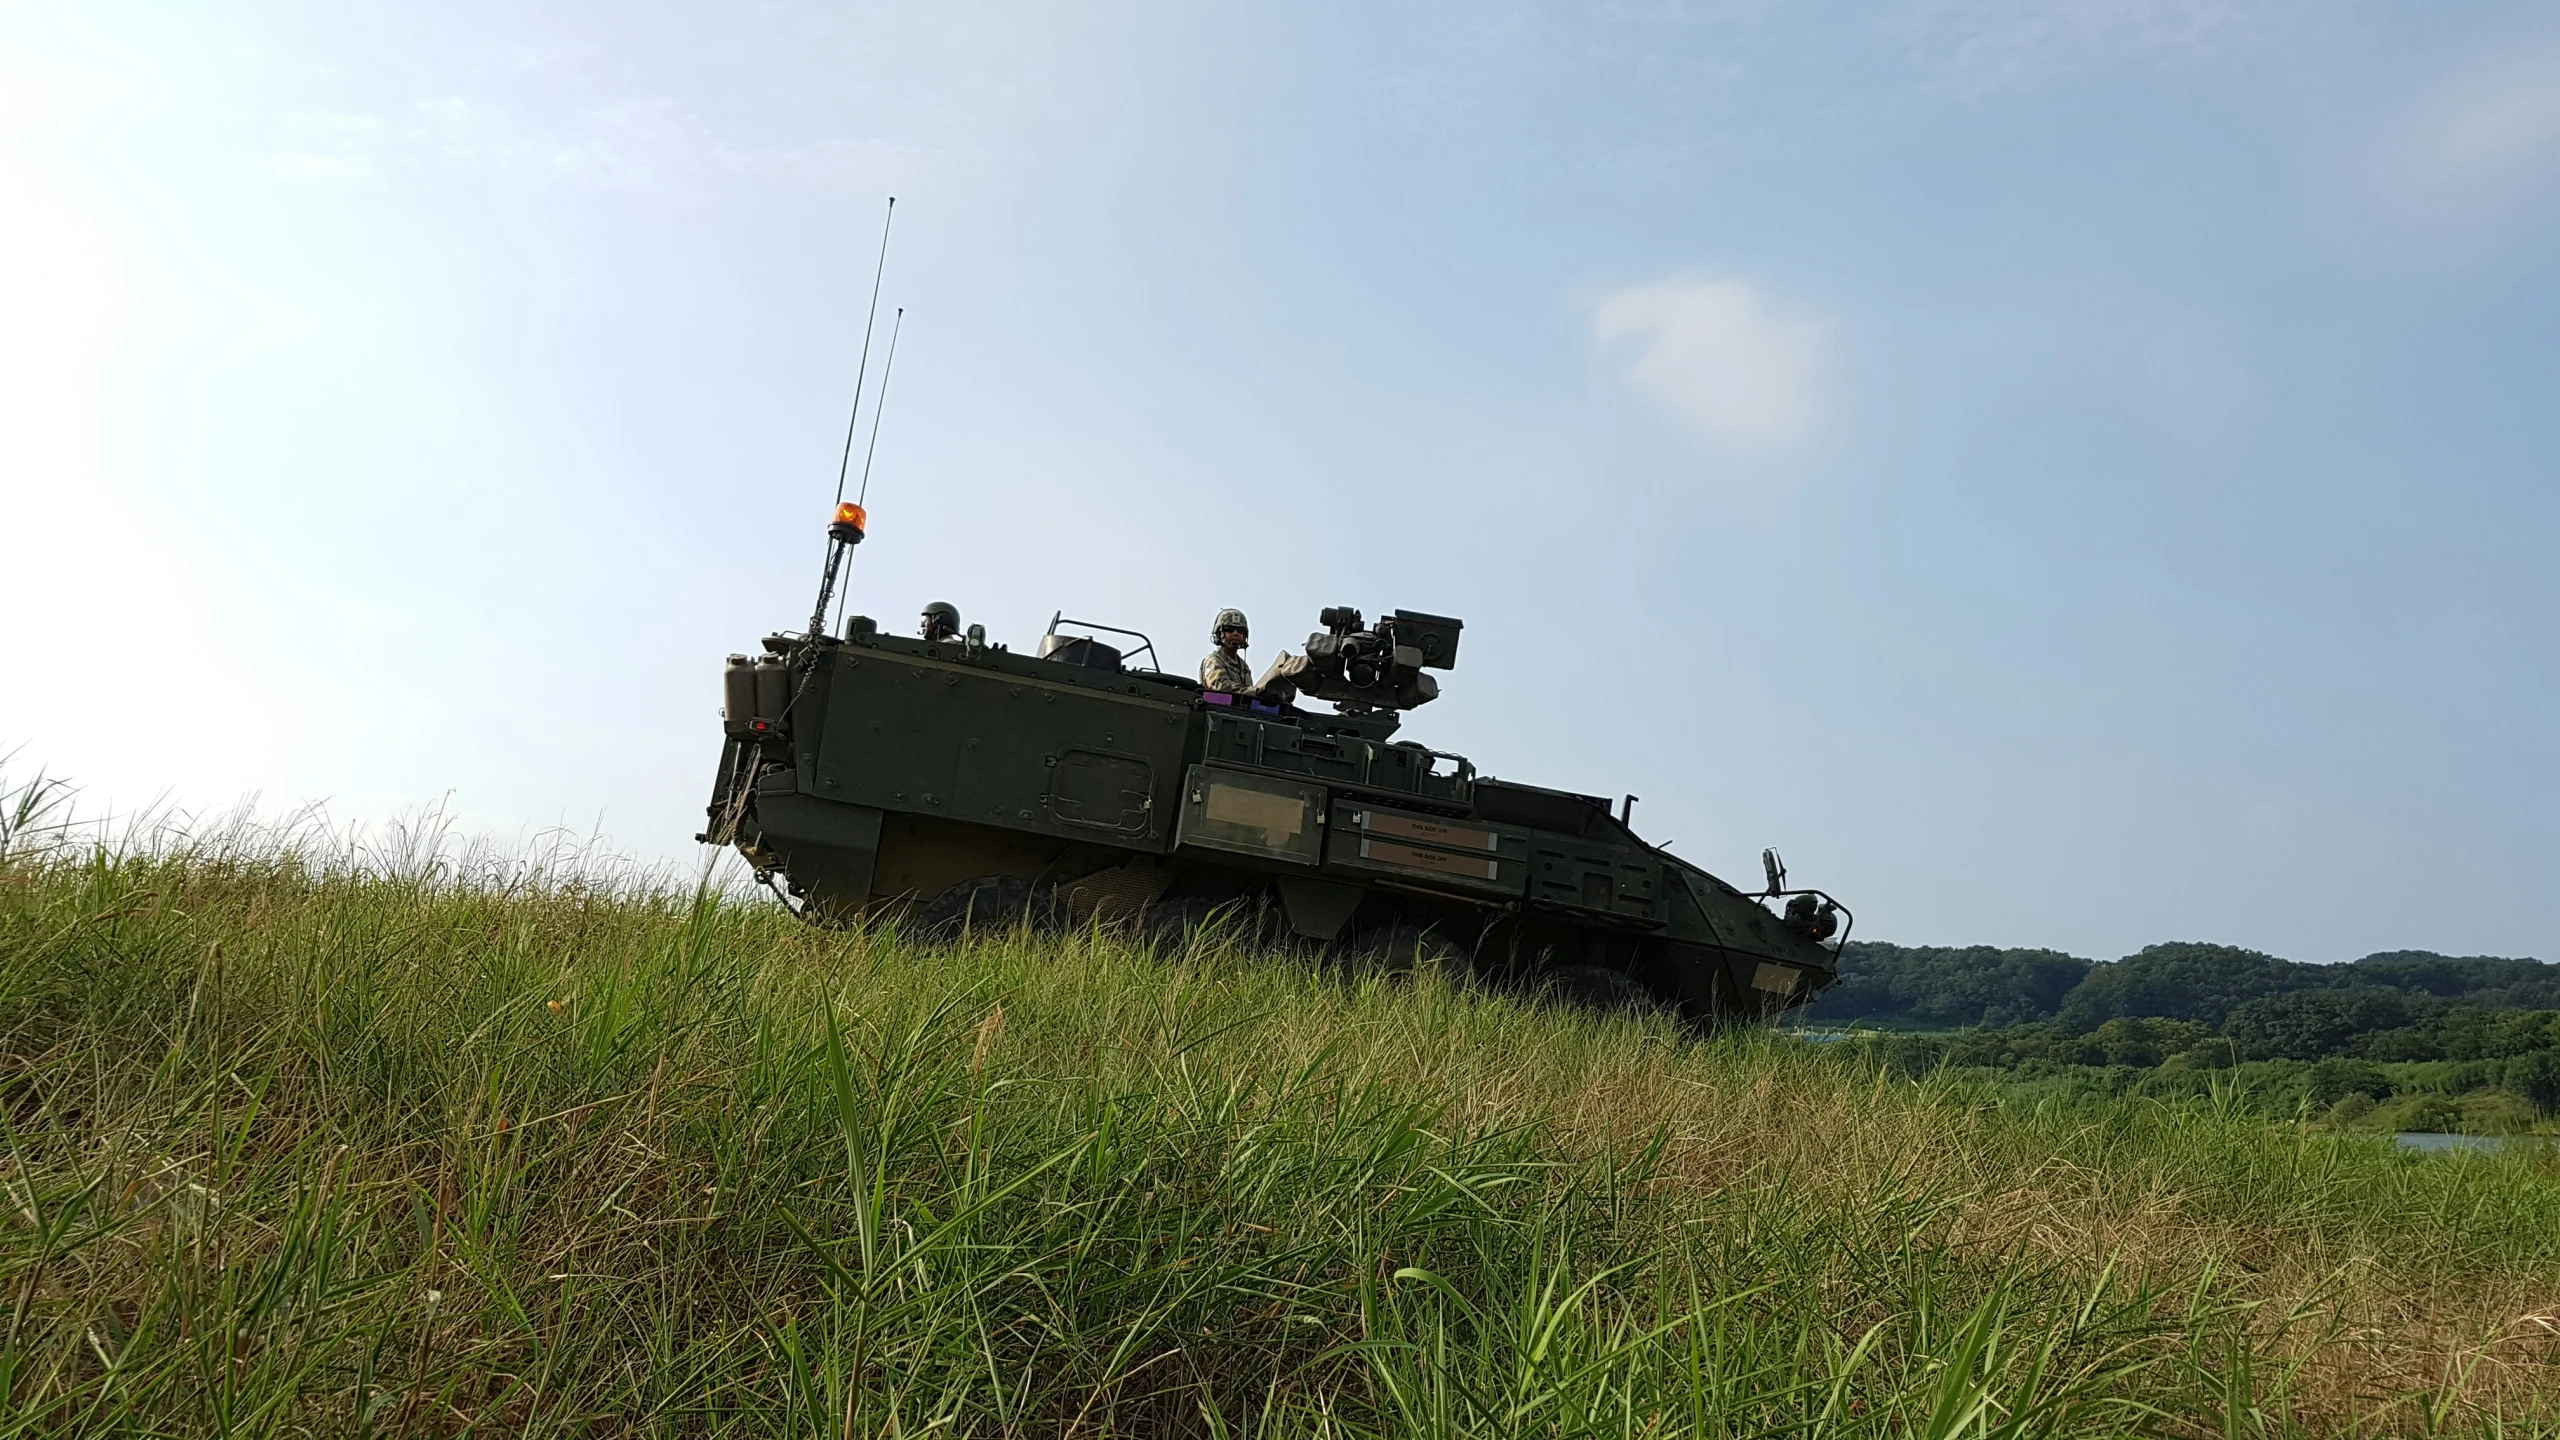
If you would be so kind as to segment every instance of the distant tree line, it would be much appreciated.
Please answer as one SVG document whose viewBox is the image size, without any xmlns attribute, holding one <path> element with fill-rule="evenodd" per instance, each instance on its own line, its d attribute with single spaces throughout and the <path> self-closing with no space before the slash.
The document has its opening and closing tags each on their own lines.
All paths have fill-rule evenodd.
<svg viewBox="0 0 2560 1440">
<path fill-rule="evenodd" d="M 2051 1022 L 2067 1035 L 2088 1034 L 2112 1019 L 2188 1020 L 2296 1059 L 2338 1053 L 2356 1037 L 2409 1031 L 2387 1045 L 2464 1044 L 2458 1039 L 2431 1040 L 2449 1010 L 2560 1010 L 2560 967 L 2529 958 L 2451 957 L 2425 952 L 2382 952 L 2342 965 L 2305 964 L 2235 947 L 2194 943 L 2160 943 L 2108 964 L 2049 950 L 1982 947 L 1913 947 L 1867 942 L 1848 946 L 1838 982 L 1803 1011 L 1806 1022 L 1850 1022 L 1935 1028 Z M 2430 1059 L 2445 1055 L 2413 1052 L 2375 1058 Z"/>
<path fill-rule="evenodd" d="M 1904 1031 L 1876 1042 L 1883 1059 L 1908 1070 L 1941 1064 L 1994 1070 L 2041 1082 L 2082 1072 L 2071 1084 L 2159 1094 L 2195 1092 L 2222 1071 L 2280 1109 L 2305 1102 L 2344 1121 L 2398 1097 L 2402 1108 L 2379 1116 L 2407 1125 L 2446 1124 L 2461 1100 L 2474 1118 L 2510 1105 L 2516 1118 L 2560 1113 L 2560 967 L 2529 959 L 2384 952 L 2342 965 L 2310 965 L 2233 947 L 2183 943 L 2155 945 L 2113 963 L 2098 963 L 2048 950 L 1916 947 L 1865 942 L 1848 947 L 1839 984 L 1806 1008 L 1807 1025 L 1866 1024 Z"/>
</svg>

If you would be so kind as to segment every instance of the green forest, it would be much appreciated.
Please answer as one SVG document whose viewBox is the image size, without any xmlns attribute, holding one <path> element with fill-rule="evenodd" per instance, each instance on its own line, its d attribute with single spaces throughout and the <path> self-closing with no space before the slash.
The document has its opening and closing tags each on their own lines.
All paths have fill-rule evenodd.
<svg viewBox="0 0 2560 1440">
<path fill-rule="evenodd" d="M 2532 959 L 2383 951 L 2346 964 L 2305 964 L 2234 946 L 2160 943 L 2111 963 L 2048 950 L 1857 943 L 1846 948 L 1840 982 L 1801 1012 L 1800 1026 L 1815 1032 L 1848 1031 L 1898 1070 L 1964 1070 L 1985 1075 L 2014 1097 L 2224 1095 L 2273 1114 L 2304 1115 L 2339 1128 L 2495 1134 L 2546 1128 L 2560 1115 L 2560 967 Z"/>
</svg>

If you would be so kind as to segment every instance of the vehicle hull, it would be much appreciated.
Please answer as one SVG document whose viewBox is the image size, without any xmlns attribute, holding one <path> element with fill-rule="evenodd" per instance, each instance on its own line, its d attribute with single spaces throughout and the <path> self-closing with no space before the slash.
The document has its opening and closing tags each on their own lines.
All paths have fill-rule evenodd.
<svg viewBox="0 0 2560 1440">
<path fill-rule="evenodd" d="M 792 666 L 791 700 L 761 731 L 732 722 L 703 840 L 737 847 L 762 876 L 779 877 L 814 918 L 842 921 L 915 914 L 969 884 L 1000 876 L 1035 888 L 1076 921 L 1133 921 L 1182 903 L 1245 902 L 1303 943 L 1355 950 L 1366 936 L 1425 931 L 1458 946 L 1488 983 L 1530 986 L 1580 966 L 1626 975 L 1646 994 L 1702 1022 L 1760 1018 L 1808 999 L 1836 976 L 1836 952 L 1753 897 L 1641 840 L 1601 799 L 1478 777 L 1466 760 L 1386 738 L 1393 724 L 1243 703 L 1162 675 L 1025 657 L 989 647 L 881 636 L 859 622 L 844 642 L 768 641 Z"/>
</svg>

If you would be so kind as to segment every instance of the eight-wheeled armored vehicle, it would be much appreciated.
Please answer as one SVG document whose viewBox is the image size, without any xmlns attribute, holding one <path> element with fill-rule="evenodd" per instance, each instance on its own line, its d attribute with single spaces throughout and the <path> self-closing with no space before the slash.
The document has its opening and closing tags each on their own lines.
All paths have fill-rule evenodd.
<svg viewBox="0 0 2560 1440">
<path fill-rule="evenodd" d="M 732 846 L 812 920 L 903 915 L 912 925 L 1132 923 L 1162 935 L 1221 921 L 1391 969 L 1427 963 L 1486 984 L 1543 988 L 1596 1004 L 1665 1004 L 1700 1022 L 1758 1018 L 1804 1001 L 1835 977 L 1846 912 L 1820 890 L 1789 889 L 1774 853 L 1764 853 L 1765 889 L 1748 894 L 1640 839 L 1607 800 L 1481 776 L 1467 760 L 1397 737 L 1403 712 L 1430 700 L 1457 658 L 1461 621 L 1399 609 L 1370 624 L 1354 609 L 1325 610 L 1293 689 L 1331 709 L 1219 692 L 1146 663 L 1154 648 L 1135 632 L 1057 619 L 1032 655 L 987 643 L 981 630 L 931 642 L 883 633 L 871 618 L 766 637 L 760 655 L 731 655 L 724 681 L 724 745 L 703 842 Z M 834 530 L 858 541 L 860 510 L 847 505 Z"/>
</svg>

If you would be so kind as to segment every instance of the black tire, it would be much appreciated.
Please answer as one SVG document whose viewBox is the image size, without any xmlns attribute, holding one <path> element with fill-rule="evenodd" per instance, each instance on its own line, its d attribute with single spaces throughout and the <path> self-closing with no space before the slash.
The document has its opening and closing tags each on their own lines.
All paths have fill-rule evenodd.
<svg viewBox="0 0 2560 1440">
<path fill-rule="evenodd" d="M 1479 979 L 1470 953 L 1452 939 L 1436 931 L 1405 924 L 1394 924 L 1362 932 L 1337 946 L 1336 957 L 1341 970 L 1353 977 L 1377 975 L 1401 981 L 1422 974 L 1437 974 L 1455 988 L 1474 988 Z"/>
<path fill-rule="evenodd" d="M 1273 939 L 1266 911 L 1251 899 L 1214 900 L 1198 897 L 1188 897 L 1158 902 L 1147 909 L 1141 921 L 1143 937 L 1149 943 L 1169 952 L 1188 949 L 1205 936 L 1236 946 L 1261 947 Z"/>
<path fill-rule="evenodd" d="M 916 917 L 916 931 L 922 938 L 936 942 L 955 940 L 972 931 L 980 933 L 1025 928 L 1035 934 L 1056 935 L 1070 928 L 1073 917 L 1049 888 L 1018 877 L 988 876 L 960 882 L 923 907 Z"/>
<path fill-rule="evenodd" d="M 1641 983 L 1625 972 L 1599 965 L 1575 964 L 1556 968 L 1545 975 L 1541 989 L 1552 1000 L 1599 1012 L 1617 1014 L 1639 1014 L 1657 1007 L 1655 999 Z"/>
</svg>

